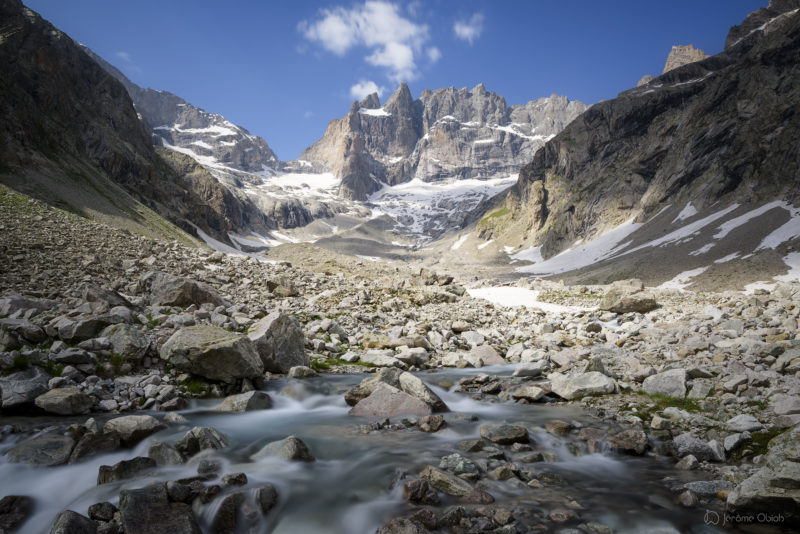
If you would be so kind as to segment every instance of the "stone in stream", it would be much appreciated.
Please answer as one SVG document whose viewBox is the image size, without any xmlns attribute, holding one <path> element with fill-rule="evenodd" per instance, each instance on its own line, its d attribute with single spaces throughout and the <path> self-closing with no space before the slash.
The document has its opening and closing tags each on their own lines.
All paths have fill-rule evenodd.
<svg viewBox="0 0 800 534">
<path fill-rule="evenodd" d="M 558 373 L 549 374 L 552 392 L 567 400 L 577 399 L 586 396 L 613 393 L 616 389 L 616 384 L 613 379 L 599 372 L 590 372 L 571 376 Z"/>
<path fill-rule="evenodd" d="M 275 311 L 253 324 L 250 328 L 247 336 L 252 341 L 266 371 L 277 373 L 286 373 L 294 366 L 310 366 L 310 357 L 305 351 L 305 335 L 302 327 L 296 319 L 280 311 Z"/>
<path fill-rule="evenodd" d="M 448 472 L 429 465 L 424 468 L 420 475 L 424 479 L 428 481 L 433 487 L 446 494 L 453 496 L 463 496 L 472 492 L 473 488 L 468 482 Z"/>
<path fill-rule="evenodd" d="M 95 534 L 97 531 L 97 524 L 89 518 L 70 510 L 65 510 L 59 513 L 50 531 L 50 534 Z"/>
<path fill-rule="evenodd" d="M 182 503 L 170 502 L 165 483 L 157 483 L 137 489 L 125 490 L 120 491 L 119 507 L 123 531 L 127 534 L 201 534 L 201 530 L 196 521 L 190 506 Z"/>
<path fill-rule="evenodd" d="M 522 363 L 517 366 L 513 373 L 513 376 L 518 377 L 533 377 L 540 376 L 548 367 L 548 362 L 544 360 L 540 360 L 540 361 L 528 363 Z"/>
<path fill-rule="evenodd" d="M 252 391 L 226 397 L 220 404 L 213 408 L 214 411 L 233 413 L 239 413 L 243 412 L 268 409 L 272 407 L 272 402 L 270 396 L 266 393 L 259 391 Z"/>
<path fill-rule="evenodd" d="M 45 433 L 26 440 L 12 448 L 7 454 L 8 460 L 13 463 L 26 463 L 35 466 L 47 467 L 61 465 L 67 462 L 75 445 L 75 440 L 70 436 L 52 433 Z"/>
<path fill-rule="evenodd" d="M 468 361 L 475 367 L 481 367 L 481 362 L 483 366 L 502 365 L 508 364 L 508 361 L 503 358 L 494 348 L 489 345 L 482 345 L 472 348 L 468 353 L 463 356 Z"/>
<path fill-rule="evenodd" d="M 650 395 L 661 395 L 678 398 L 684 398 L 686 394 L 686 371 L 683 369 L 673 369 L 647 377 L 642 384 L 643 390 Z"/>
<path fill-rule="evenodd" d="M 0 499 L 0 531 L 11 532 L 15 530 L 30 517 L 34 507 L 34 501 L 31 497 L 14 495 L 9 495 Z"/>
<path fill-rule="evenodd" d="M 436 505 L 440 503 L 439 495 L 427 480 L 421 478 L 412 480 L 404 484 L 403 489 L 403 498 L 411 503 L 422 504 Z"/>
<path fill-rule="evenodd" d="M 203 450 L 212 449 L 216 450 L 225 448 L 229 446 L 229 441 L 227 437 L 212 427 L 195 427 L 190 430 L 175 444 L 175 448 L 186 457 L 191 457 Z"/>
<path fill-rule="evenodd" d="M 648 437 L 643 431 L 635 429 L 627 429 L 606 438 L 606 442 L 615 450 L 626 453 L 640 455 L 644 454 L 648 447 Z"/>
<path fill-rule="evenodd" d="M 459 502 L 463 504 L 490 504 L 496 501 L 493 496 L 487 492 L 481 489 L 475 488 L 469 493 L 460 498 Z"/>
<path fill-rule="evenodd" d="M 70 456 L 68 464 L 75 463 L 86 457 L 115 451 L 120 447 L 121 443 L 120 433 L 114 431 L 101 433 L 95 432 L 88 432 L 82 435 L 75 446 Z"/>
<path fill-rule="evenodd" d="M 256 502 L 259 506 L 263 514 L 266 515 L 278 504 L 278 494 L 276 488 L 271 484 L 265 484 L 257 489 L 255 497 Z"/>
<path fill-rule="evenodd" d="M 406 393 L 397 388 L 385 383 L 380 383 L 369 396 L 359 401 L 348 413 L 355 416 L 372 417 L 390 417 L 400 415 L 416 415 L 423 416 L 432 414 L 433 408 L 421 400 Z"/>
<path fill-rule="evenodd" d="M 116 506 L 109 502 L 100 502 L 89 506 L 88 513 L 89 518 L 98 521 L 109 522 L 113 520 L 114 514 L 118 512 L 118 510 Z"/>
<path fill-rule="evenodd" d="M 239 513 L 246 496 L 243 491 L 238 491 L 226 495 L 221 498 L 211 520 L 211 531 L 220 534 L 235 534 L 237 531 Z"/>
<path fill-rule="evenodd" d="M 430 415 L 421 417 L 418 421 L 418 426 L 420 431 L 429 433 L 436 432 L 447 425 L 443 416 L 439 415 Z"/>
<path fill-rule="evenodd" d="M 394 518 L 379 528 L 375 534 L 430 534 L 430 532 L 421 522 L 408 518 Z"/>
<path fill-rule="evenodd" d="M 150 445 L 148 451 L 148 457 L 152 458 L 156 463 L 158 465 L 180 465 L 185 461 L 183 456 L 172 445 L 157 441 L 153 441 Z"/>
<path fill-rule="evenodd" d="M 382 368 L 374 376 L 366 378 L 358 385 L 350 389 L 345 395 L 345 401 L 353 407 L 374 393 L 380 384 L 385 384 L 397 389 L 427 405 L 428 409 L 418 406 L 423 413 L 415 413 L 419 415 L 426 415 L 434 411 L 449 411 L 448 407 L 421 379 L 410 373 L 393 368 Z M 383 409 L 375 401 L 376 416 L 382 416 L 386 417 L 403 413 L 414 413 L 416 412 L 401 412 L 391 413 L 394 408 L 387 407 Z M 388 397 L 388 393 L 384 392 L 379 396 Z M 405 399 L 401 395 L 394 400 Z"/>
<path fill-rule="evenodd" d="M 87 395 L 75 387 L 65 387 L 53 389 L 39 396 L 35 400 L 36 406 L 49 413 L 60 415 L 74 415 L 87 413 L 90 409 L 93 403 L 92 399 Z"/>
<path fill-rule="evenodd" d="M 529 439 L 528 431 L 525 427 L 507 424 L 485 424 L 480 427 L 480 433 L 481 437 L 494 443 L 500 444 L 527 443 Z"/>
<path fill-rule="evenodd" d="M 1 400 L 0 405 L 4 413 L 8 413 L 27 409 L 33 406 L 36 398 L 48 391 L 48 382 L 50 378 L 48 374 L 39 367 L 34 366 L 26 370 L 17 372 L 4 377 L 0 378 L 0 388 Z"/>
<path fill-rule="evenodd" d="M 516 400 L 525 400 L 531 402 L 537 401 L 545 395 L 545 391 L 541 388 L 531 385 L 523 385 L 511 391 L 512 398 Z"/>
<path fill-rule="evenodd" d="M 148 457 L 137 457 L 129 460 L 123 460 L 111 466 L 105 465 L 100 465 L 98 475 L 97 484 L 100 485 L 132 477 L 142 472 L 156 467 L 156 461 Z"/>
<path fill-rule="evenodd" d="M 444 469 L 458 475 L 467 473 L 477 475 L 479 472 L 478 467 L 469 459 L 457 453 L 443 456 L 440 462 L 439 467 L 440 469 Z"/>
<path fill-rule="evenodd" d="M 111 419 L 104 424 L 103 429 L 104 434 L 113 431 L 119 433 L 122 444 L 126 446 L 132 446 L 149 436 L 167 427 L 153 416 L 147 415 L 129 415 Z"/>
<path fill-rule="evenodd" d="M 295 436 L 289 436 L 285 439 L 269 443 L 263 447 L 257 452 L 251 456 L 252 461 L 267 457 L 276 457 L 291 461 L 314 462 L 314 457 L 305 443 Z"/>
<path fill-rule="evenodd" d="M 178 369 L 202 377 L 227 383 L 232 383 L 241 378 L 251 378 L 260 377 L 264 371 L 264 366 L 252 342 L 247 336 L 218 327 L 209 325 L 198 325 L 183 328 L 174 333 L 162 346 L 159 353 L 161 358 Z"/>
</svg>

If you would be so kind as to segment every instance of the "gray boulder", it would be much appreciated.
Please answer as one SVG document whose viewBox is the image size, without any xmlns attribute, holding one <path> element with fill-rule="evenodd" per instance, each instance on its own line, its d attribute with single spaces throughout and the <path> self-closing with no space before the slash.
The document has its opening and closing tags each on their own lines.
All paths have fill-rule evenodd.
<svg viewBox="0 0 800 534">
<path fill-rule="evenodd" d="M 421 478 L 429 482 L 431 486 L 448 495 L 455 496 L 463 496 L 472 492 L 473 488 L 468 482 L 463 479 L 458 477 L 453 474 L 429 465 L 425 467 L 421 473 Z"/>
<path fill-rule="evenodd" d="M 657 394 L 679 398 L 684 398 L 686 394 L 686 373 L 685 369 L 673 369 L 650 376 L 645 379 L 643 383 L 643 390 L 648 394 Z"/>
<path fill-rule="evenodd" d="M 33 406 L 36 398 L 48 391 L 48 382 L 50 378 L 46 372 L 38 367 L 32 367 L 26 370 L 11 374 L 6 377 L 0 378 L 0 392 L 2 395 L 2 403 L 0 403 L 4 412 L 27 409 Z"/>
<path fill-rule="evenodd" d="M 121 442 L 119 433 L 113 431 L 106 433 L 98 433 L 88 432 L 81 436 L 74 448 L 70 456 L 68 463 L 75 463 L 86 457 L 114 451 L 120 447 Z"/>
<path fill-rule="evenodd" d="M 311 462 L 316 460 L 305 443 L 295 436 L 289 436 L 285 439 L 269 443 L 263 447 L 257 452 L 251 456 L 252 461 L 267 457 L 278 457 L 283 459 L 292 461 Z"/>
<path fill-rule="evenodd" d="M 654 297 L 650 294 L 633 288 L 621 286 L 612 286 L 603 297 L 599 305 L 599 309 L 605 311 L 610 311 L 616 313 L 628 313 L 632 312 L 645 313 L 654 309 L 658 306 Z"/>
<path fill-rule="evenodd" d="M 119 433 L 121 442 L 124 446 L 132 446 L 149 436 L 167 427 L 153 416 L 147 415 L 129 415 L 111 419 L 104 424 L 103 433 L 115 432 Z"/>
<path fill-rule="evenodd" d="M 43 329 L 26 319 L 16 319 L 6 318 L 4 319 L 0 319 L 0 328 L 14 333 L 19 337 L 24 339 L 32 343 L 39 343 L 45 340 L 47 337 Z"/>
<path fill-rule="evenodd" d="M 529 439 L 529 435 L 527 429 L 521 426 L 506 424 L 485 424 L 480 427 L 480 433 L 481 437 L 497 444 L 528 443 Z"/>
<path fill-rule="evenodd" d="M 279 311 L 274 311 L 251 326 L 248 333 L 248 337 L 253 343 L 266 371 L 278 373 L 287 373 L 293 366 L 310 366 L 310 359 L 305 350 L 305 336 L 301 325 L 296 319 Z"/>
<path fill-rule="evenodd" d="M 26 440 L 9 450 L 7 454 L 8 460 L 13 463 L 25 463 L 30 465 L 47 467 L 61 465 L 67 462 L 75 444 L 75 440 L 70 436 L 52 433 L 45 433 Z"/>
<path fill-rule="evenodd" d="M 156 463 L 158 465 L 181 465 L 184 461 L 183 456 L 178 452 L 176 448 L 171 445 L 158 441 L 153 441 L 148 450 L 148 457 L 152 458 Z"/>
<path fill-rule="evenodd" d="M 715 452 L 707 442 L 696 437 L 690 433 L 684 433 L 674 438 L 673 445 L 676 455 L 681 458 L 691 454 L 697 459 L 701 461 L 713 460 L 716 456 Z"/>
<path fill-rule="evenodd" d="M 253 378 L 263 375 L 264 366 L 250 339 L 246 336 L 209 325 L 198 325 L 184 328 L 173 334 L 161 348 L 160 357 L 179 369 L 209 379 L 230 383 L 242 378 Z"/>
<path fill-rule="evenodd" d="M 425 416 L 433 413 L 433 408 L 428 404 L 417 398 L 386 383 L 380 382 L 369 396 L 361 400 L 349 411 L 349 415 L 368 417 L 391 417 L 399 415 L 412 415 Z"/>
<path fill-rule="evenodd" d="M 123 460 L 111 466 L 105 465 L 101 465 L 99 468 L 97 484 L 100 485 L 117 481 L 132 477 L 138 474 L 156 467 L 156 461 L 148 457 L 136 457 L 129 460 Z"/>
<path fill-rule="evenodd" d="M 345 395 L 345 400 L 349 405 L 354 406 L 374 393 L 377 387 L 382 383 L 397 389 L 429 406 L 432 411 L 440 412 L 449 410 L 446 404 L 420 379 L 414 375 L 395 368 L 382 368 L 375 375 L 364 379 L 359 385 L 352 388 Z M 395 401 L 399 401 L 403 397 L 395 395 Z M 381 395 L 388 398 L 388 394 L 385 392 Z"/>
<path fill-rule="evenodd" d="M 137 362 L 145 355 L 150 345 L 150 340 L 145 334 L 133 325 L 123 323 L 111 326 L 103 330 L 101 335 L 107 338 L 111 345 L 113 352 L 122 356 L 126 361 Z"/>
<path fill-rule="evenodd" d="M 97 524 L 90 519 L 82 515 L 70 510 L 63 510 L 57 517 L 50 531 L 50 534 L 96 534 L 97 530 Z"/>
<path fill-rule="evenodd" d="M 266 393 L 259 391 L 251 391 L 245 393 L 229 396 L 225 398 L 222 402 L 214 408 L 214 411 L 233 413 L 239 413 L 243 412 L 268 409 L 272 407 L 272 402 L 270 396 Z"/>
<path fill-rule="evenodd" d="M 754 416 L 746 414 L 740 414 L 728 420 L 725 424 L 728 430 L 736 432 L 751 432 L 760 430 L 764 428 L 764 425 L 760 422 Z"/>
<path fill-rule="evenodd" d="M 35 399 L 36 406 L 49 413 L 61 415 L 74 415 L 87 413 L 92 406 L 93 402 L 90 397 L 75 387 L 66 387 L 53 389 L 41 395 Z"/>
<path fill-rule="evenodd" d="M 175 444 L 175 448 L 184 455 L 188 457 L 192 456 L 203 450 L 210 449 L 222 449 L 229 446 L 229 439 L 223 434 L 212 427 L 194 427 L 189 431 Z"/>
<path fill-rule="evenodd" d="M 123 530 L 126 534 L 201 534 L 201 530 L 197 523 L 190 506 L 182 503 L 170 502 L 165 483 L 157 483 L 137 489 L 124 490 L 120 492 L 119 508 Z"/>
<path fill-rule="evenodd" d="M 33 511 L 34 505 L 34 500 L 29 496 L 9 495 L 0 499 L 0 531 L 11 532 L 15 530 L 26 521 Z"/>
<path fill-rule="evenodd" d="M 167 273 L 155 271 L 145 274 L 140 280 L 137 288 L 139 292 L 150 292 L 150 303 L 154 305 L 187 307 L 193 304 L 199 306 L 205 303 L 210 303 L 216 306 L 230 306 L 229 302 L 222 298 L 214 288 L 202 282 L 176 276 Z"/>
<path fill-rule="evenodd" d="M 0 300 L 0 315 L 9 316 L 19 311 L 36 310 L 36 314 L 52 309 L 58 306 L 58 302 L 53 300 L 27 297 L 21 295 L 15 292 L 11 292 L 4 295 Z"/>
<path fill-rule="evenodd" d="M 586 396 L 613 393 L 616 389 L 616 384 L 614 380 L 604 374 L 594 371 L 570 376 L 557 373 L 550 375 L 552 392 L 567 400 L 572 400 Z"/>
</svg>

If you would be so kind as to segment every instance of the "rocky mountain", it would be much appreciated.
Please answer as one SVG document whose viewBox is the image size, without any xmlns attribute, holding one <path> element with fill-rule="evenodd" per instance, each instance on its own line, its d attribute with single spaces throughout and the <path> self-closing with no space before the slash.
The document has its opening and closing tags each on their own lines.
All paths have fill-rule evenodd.
<svg viewBox="0 0 800 534">
<path fill-rule="evenodd" d="M 159 217 L 164 217 L 190 234 L 197 235 L 197 230 L 227 241 L 227 233 L 238 225 L 246 208 L 216 181 L 177 172 L 155 152 L 150 134 L 139 119 L 125 87 L 106 72 L 72 40 L 17 0 L 1 0 L 0 17 L 1 22 L 0 51 L 0 181 L 52 204 L 66 207 L 79 213 L 151 234 L 188 237 Z"/>
<path fill-rule="evenodd" d="M 672 47 L 665 64 L 662 74 L 670 71 L 687 64 L 702 60 L 708 57 L 702 50 L 694 48 L 692 44 L 684 46 L 677 45 Z"/>
<path fill-rule="evenodd" d="M 416 179 L 426 182 L 460 179 L 497 177 L 502 174 L 516 173 L 521 164 L 528 161 L 538 148 L 587 108 L 584 104 L 555 95 L 515 106 L 508 106 L 503 97 L 487 90 L 482 83 L 470 90 L 450 88 L 424 91 L 418 99 L 413 98 L 407 85 L 403 82 L 382 107 L 377 94 L 372 94 L 361 102 L 354 102 L 345 118 L 332 120 L 323 137 L 302 153 L 299 159 L 317 171 L 328 171 L 341 179 L 340 194 L 350 199 L 363 200 L 386 185 L 395 185 Z"/>
<path fill-rule="evenodd" d="M 107 71 L 124 85 L 142 119 L 152 132 L 155 144 L 190 156 L 223 182 L 236 185 L 240 181 L 260 184 L 260 179 L 275 175 L 280 169 L 281 162 L 263 138 L 252 135 L 243 127 L 235 125 L 221 115 L 208 112 L 196 107 L 170 92 L 140 87 L 127 78 L 123 73 L 88 48 L 83 46 L 84 51 Z"/>
<path fill-rule="evenodd" d="M 539 261 L 615 230 L 629 237 L 615 242 L 615 256 L 642 249 L 647 242 L 655 271 L 673 263 L 677 269 L 696 260 L 727 262 L 726 254 L 749 259 L 758 249 L 775 257 L 786 273 L 779 256 L 791 253 L 791 242 L 800 232 L 796 211 L 800 197 L 800 152 L 795 141 L 800 133 L 800 117 L 796 112 L 800 98 L 800 1 L 777 1 L 749 16 L 742 25 L 731 30 L 722 53 L 669 71 L 645 85 L 622 93 L 617 98 L 596 104 L 541 148 L 520 174 L 519 180 L 506 196 L 498 200 L 476 228 L 483 239 L 495 239 L 510 247 L 535 246 Z M 711 232 L 708 243 L 696 244 L 682 255 L 667 251 L 663 237 L 673 229 L 676 233 L 671 243 L 692 245 L 701 228 Z M 647 226 L 650 235 L 630 234 L 636 227 L 620 230 L 624 224 L 640 225 L 659 216 L 658 222 Z M 714 219 L 729 225 L 714 233 L 710 224 Z M 750 233 L 731 234 L 726 246 L 713 247 L 734 230 Z M 757 266 L 758 255 L 749 260 L 751 270 L 765 269 Z M 692 224 L 680 231 L 676 226 Z M 757 224 L 744 224 L 754 218 Z"/>
</svg>

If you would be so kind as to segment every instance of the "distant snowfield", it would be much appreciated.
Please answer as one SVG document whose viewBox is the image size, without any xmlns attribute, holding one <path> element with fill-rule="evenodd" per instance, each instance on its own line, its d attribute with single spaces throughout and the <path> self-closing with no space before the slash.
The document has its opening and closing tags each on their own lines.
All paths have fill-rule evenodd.
<svg viewBox="0 0 800 534">
<path fill-rule="evenodd" d="M 369 202 L 375 206 L 374 212 L 378 215 L 387 214 L 398 222 L 397 230 L 407 234 L 423 237 L 427 224 L 433 224 L 434 229 L 444 230 L 445 221 L 456 212 L 464 212 L 474 209 L 480 202 L 497 194 L 514 184 L 517 180 L 516 174 L 484 180 L 468 179 L 430 183 L 417 179 L 393 186 L 386 186 L 369 197 Z"/>
<path fill-rule="evenodd" d="M 584 308 L 573 306 L 567 306 L 544 302 L 538 300 L 539 291 L 524 288 L 503 286 L 501 287 L 492 287 L 469 289 L 467 291 L 469 295 L 475 298 L 483 299 L 499 306 L 506 307 L 523 306 L 532 308 L 536 308 L 549 313 L 568 313 L 591 310 L 591 308 Z"/>
<path fill-rule="evenodd" d="M 518 267 L 515 271 L 535 276 L 550 276 L 584 268 L 601 261 L 618 258 L 645 249 L 679 244 L 691 241 L 709 227 L 715 230 L 709 241 L 698 242 L 698 247 L 689 254 L 693 256 L 703 256 L 712 251 L 721 240 L 737 229 L 749 224 L 756 218 L 774 210 L 786 210 L 789 215 L 789 220 L 768 234 L 754 250 L 735 252 L 712 262 L 719 264 L 739 258 L 746 258 L 759 250 L 774 249 L 784 243 L 800 236 L 800 209 L 784 201 L 773 201 L 713 226 L 719 221 L 738 209 L 740 205 L 735 203 L 697 220 L 697 211 L 689 202 L 672 222 L 673 224 L 688 221 L 677 228 L 658 238 L 631 248 L 628 237 L 661 214 L 665 208 L 645 223 L 633 223 L 631 219 L 587 243 L 578 242 L 570 248 L 546 260 L 541 257 L 541 247 L 533 247 L 508 256 L 514 261 L 527 261 L 533 264 Z M 703 273 L 711 265 L 680 273 L 659 288 L 682 290 L 691 283 L 691 279 Z M 775 277 L 776 281 L 789 281 L 800 280 L 800 253 L 791 253 L 782 259 L 789 269 L 788 274 Z M 770 281 L 748 285 L 749 291 L 770 286 Z"/>
</svg>

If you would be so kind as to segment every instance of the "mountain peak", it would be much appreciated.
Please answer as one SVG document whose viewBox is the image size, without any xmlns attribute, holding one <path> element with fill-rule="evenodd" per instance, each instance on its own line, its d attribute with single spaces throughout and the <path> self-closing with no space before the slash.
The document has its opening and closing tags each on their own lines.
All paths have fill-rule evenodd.
<svg viewBox="0 0 800 534">
<path fill-rule="evenodd" d="M 409 87 L 405 82 L 401 82 L 398 88 L 387 101 L 384 107 L 388 109 L 392 109 L 396 108 L 402 110 L 410 110 L 413 103 L 413 99 Z"/>
<path fill-rule="evenodd" d="M 381 107 L 379 97 L 377 93 L 371 93 L 360 102 L 359 106 L 364 109 L 377 109 Z"/>
<path fill-rule="evenodd" d="M 695 49 L 693 45 L 689 44 L 684 46 L 678 45 L 673 46 L 669 54 L 664 68 L 662 74 L 687 64 L 702 60 L 708 57 L 701 49 Z"/>
</svg>

